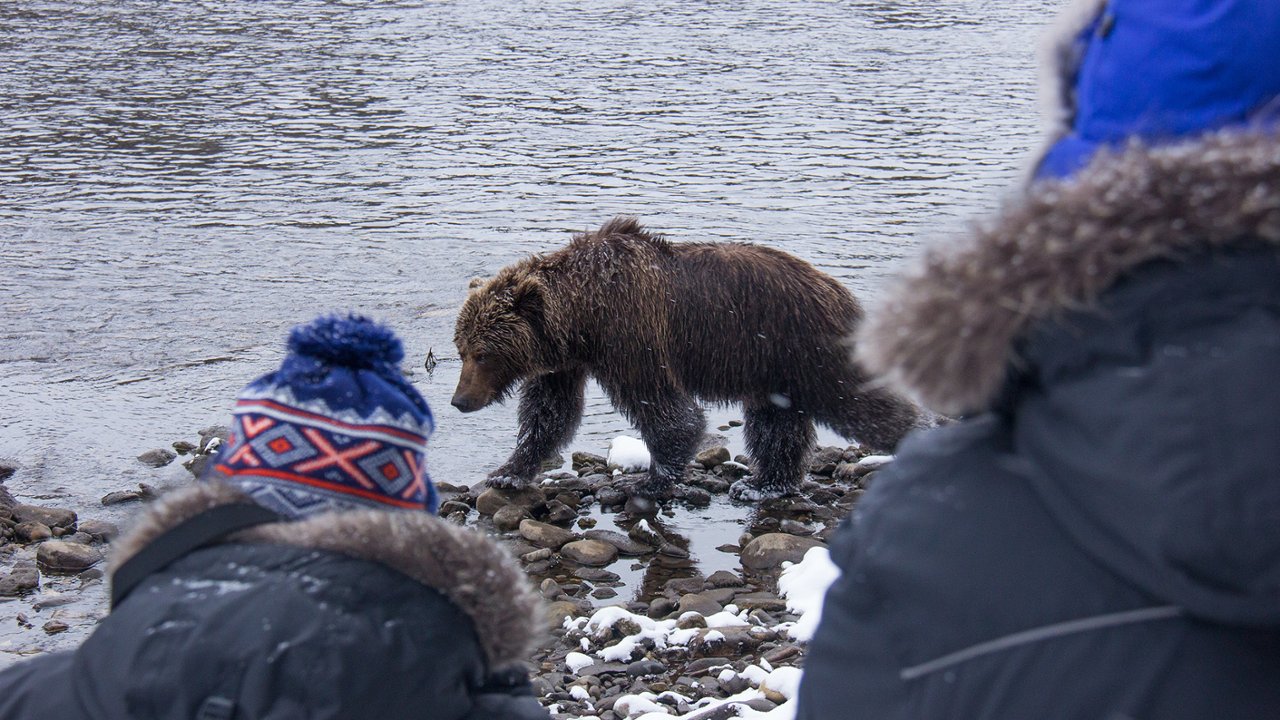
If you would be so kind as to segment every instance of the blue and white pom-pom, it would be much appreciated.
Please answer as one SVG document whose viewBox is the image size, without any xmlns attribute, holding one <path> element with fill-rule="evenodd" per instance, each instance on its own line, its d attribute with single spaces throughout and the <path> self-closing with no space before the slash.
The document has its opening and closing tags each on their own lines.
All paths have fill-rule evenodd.
<svg viewBox="0 0 1280 720">
<path fill-rule="evenodd" d="M 403 345 L 391 329 L 361 315 L 347 314 L 325 316 L 291 330 L 288 340 L 288 348 L 293 353 L 315 359 L 325 364 L 345 366 L 356 369 L 372 369 L 397 365 L 404 357 Z"/>
</svg>

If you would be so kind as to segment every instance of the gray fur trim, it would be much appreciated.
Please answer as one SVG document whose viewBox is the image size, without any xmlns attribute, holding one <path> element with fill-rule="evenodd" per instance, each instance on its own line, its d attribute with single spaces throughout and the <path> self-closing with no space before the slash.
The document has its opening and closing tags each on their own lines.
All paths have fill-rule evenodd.
<svg viewBox="0 0 1280 720">
<path fill-rule="evenodd" d="M 1182 144 L 1150 149 L 1134 143 L 1116 155 L 1102 154 L 1072 180 L 1036 183 L 1024 197 L 1013 200 L 993 222 L 975 229 L 969 240 L 934 244 L 915 267 L 887 289 L 885 299 L 869 313 L 855 339 L 855 360 L 931 409 L 951 415 L 987 409 L 1001 386 L 1013 357 L 1012 344 L 1036 322 L 1066 310 L 1086 307 L 1128 271 L 1148 261 L 1248 241 L 1280 246 L 1280 140 L 1274 136 L 1223 132 Z"/>
<path fill-rule="evenodd" d="M 471 618 L 490 667 L 495 668 L 526 658 L 542 630 L 543 602 L 520 569 L 503 548 L 479 533 L 450 524 L 428 514 L 405 511 L 355 510 L 347 512 L 329 513 L 298 521 L 259 526 L 233 535 L 229 541 L 277 544 L 326 550 L 387 566 L 443 593 Z M 211 507 L 249 500 L 243 493 L 222 483 L 202 483 L 173 493 L 152 505 L 134 527 L 112 545 L 112 572 L 167 529 Z"/>
<path fill-rule="evenodd" d="M 1049 148 L 1068 133 L 1075 119 L 1076 103 L 1073 79 L 1082 59 L 1076 41 L 1079 35 L 1105 8 L 1106 0 L 1072 0 L 1048 27 L 1042 37 L 1038 51 L 1039 84 L 1038 97 L 1042 117 L 1046 125 L 1040 149 L 1033 156 L 1033 161 L 1027 168 L 1028 179 Z"/>
</svg>

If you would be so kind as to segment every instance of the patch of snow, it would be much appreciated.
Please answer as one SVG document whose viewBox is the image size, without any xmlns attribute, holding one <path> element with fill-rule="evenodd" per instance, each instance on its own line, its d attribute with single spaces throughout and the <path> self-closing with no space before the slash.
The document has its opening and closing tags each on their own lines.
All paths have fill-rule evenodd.
<svg viewBox="0 0 1280 720">
<path fill-rule="evenodd" d="M 627 472 L 637 472 L 647 470 L 651 462 L 651 455 L 643 440 L 627 436 L 618 436 L 613 439 L 608 452 L 607 461 L 610 465 L 615 465 Z"/>
<path fill-rule="evenodd" d="M 569 693 L 572 698 L 581 701 L 589 701 L 591 697 L 589 692 L 584 687 L 575 685 L 569 688 Z"/>
<path fill-rule="evenodd" d="M 799 616 L 799 620 L 787 631 L 793 639 L 807 641 L 811 639 L 818 625 L 826 592 L 829 587 L 840 575 L 840 570 L 830 559 L 828 550 L 822 546 L 808 550 L 801 562 L 794 564 L 784 563 L 784 568 L 778 580 L 779 595 L 787 600 L 788 610 Z"/>
<path fill-rule="evenodd" d="M 726 610 L 714 614 L 705 618 L 707 628 L 713 628 L 740 627 L 749 626 L 751 623 L 732 612 Z"/>
<path fill-rule="evenodd" d="M 596 661 L 591 657 L 585 654 L 576 652 L 571 652 L 566 655 L 565 659 L 566 665 L 571 672 L 576 675 L 580 670 L 591 665 L 595 664 Z"/>
<path fill-rule="evenodd" d="M 869 455 L 859 460 L 855 466 L 873 469 L 881 467 L 888 464 L 894 460 L 895 456 L 891 455 Z"/>
</svg>

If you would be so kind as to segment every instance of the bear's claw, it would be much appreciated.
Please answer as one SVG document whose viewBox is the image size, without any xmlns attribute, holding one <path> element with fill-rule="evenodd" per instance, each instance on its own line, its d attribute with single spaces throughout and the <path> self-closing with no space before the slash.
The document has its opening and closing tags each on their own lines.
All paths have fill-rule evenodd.
<svg viewBox="0 0 1280 720">
<path fill-rule="evenodd" d="M 734 482 L 728 490 L 731 499 L 742 502 L 759 502 L 764 500 L 780 498 L 788 495 L 795 494 L 794 490 L 772 487 L 759 487 L 745 479 Z"/>
<path fill-rule="evenodd" d="M 530 485 L 529 481 L 520 477 L 503 473 L 496 473 L 486 478 L 485 485 L 492 488 L 509 489 L 521 489 Z"/>
</svg>

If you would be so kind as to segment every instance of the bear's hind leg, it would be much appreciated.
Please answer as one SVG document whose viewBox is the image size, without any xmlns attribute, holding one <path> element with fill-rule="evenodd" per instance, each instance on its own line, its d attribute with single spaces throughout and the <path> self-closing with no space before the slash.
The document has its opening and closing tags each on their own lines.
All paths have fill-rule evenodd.
<svg viewBox="0 0 1280 720">
<path fill-rule="evenodd" d="M 779 497 L 796 493 L 804 472 L 806 460 L 816 440 L 814 424 L 808 415 L 767 402 L 762 404 L 750 404 L 744 407 L 744 434 L 749 453 L 756 467 L 756 474 L 751 480 L 738 480 L 730 487 L 730 496 L 735 500 L 752 501 Z"/>
<path fill-rule="evenodd" d="M 542 462 L 561 450 L 572 438 L 580 423 L 584 407 L 585 371 L 575 370 L 547 374 L 527 380 L 522 388 L 518 414 L 519 430 L 516 447 L 507 461 L 487 477 L 486 484 L 492 487 L 520 488 L 530 484 L 541 468 Z"/>
<path fill-rule="evenodd" d="M 901 439 L 911 430 L 931 425 L 925 413 L 910 401 L 886 390 L 868 389 L 837 400 L 834 407 L 823 408 L 815 414 L 816 420 L 829 427 L 847 440 L 854 441 L 875 452 L 893 453 Z"/>
</svg>

